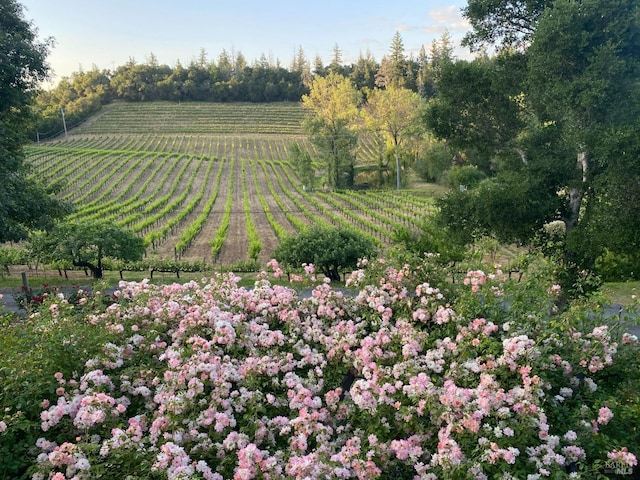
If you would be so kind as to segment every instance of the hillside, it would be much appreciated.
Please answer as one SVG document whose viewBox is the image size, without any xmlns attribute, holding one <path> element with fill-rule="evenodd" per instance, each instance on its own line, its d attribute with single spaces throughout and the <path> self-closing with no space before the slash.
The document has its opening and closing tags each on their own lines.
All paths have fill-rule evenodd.
<svg viewBox="0 0 640 480">
<path fill-rule="evenodd" d="M 175 258 L 212 262 L 216 265 L 230 265 L 249 260 L 249 245 L 260 246 L 259 261 L 265 263 L 283 237 L 295 233 L 311 223 L 348 226 L 368 235 L 382 248 L 389 244 L 393 228 L 412 224 L 433 207 L 429 198 L 396 191 L 328 193 L 304 189 L 286 159 L 290 142 L 297 141 L 313 154 L 313 148 L 303 135 L 301 126 L 304 110 L 296 103 L 247 104 L 158 102 L 154 103 L 114 103 L 62 138 L 29 147 L 26 154 L 36 173 L 48 181 L 62 180 L 65 184 L 61 197 L 74 203 L 78 209 L 72 219 L 104 219 L 133 230 L 148 241 L 148 258 Z"/>
<path fill-rule="evenodd" d="M 258 103 L 154 102 L 140 103 L 114 102 L 86 122 L 74 129 L 73 134 L 108 134 L 119 133 L 142 134 L 154 133 L 173 134 L 276 134 L 299 135 L 303 134 L 301 126 L 305 112 L 297 102 Z"/>
</svg>

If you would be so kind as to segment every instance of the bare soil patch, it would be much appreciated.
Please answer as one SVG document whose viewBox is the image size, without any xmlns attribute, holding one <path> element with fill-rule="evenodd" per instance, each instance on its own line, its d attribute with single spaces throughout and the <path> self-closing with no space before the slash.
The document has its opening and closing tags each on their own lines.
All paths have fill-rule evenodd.
<svg viewBox="0 0 640 480">
<path fill-rule="evenodd" d="M 202 212 L 209 199 L 213 194 L 216 186 L 214 181 L 219 166 L 217 162 L 212 165 L 206 185 L 204 184 L 206 171 L 209 166 L 209 161 L 203 161 L 195 174 L 191 189 L 191 196 L 205 187 L 204 193 L 196 208 L 171 230 L 156 251 L 160 258 L 175 258 L 175 247 L 182 234 L 182 230 L 192 223 Z M 201 256 L 188 259 L 195 260 L 209 260 L 210 256 Z M 174 214 L 166 217 L 168 219 L 173 218 L 180 212 L 179 208 Z M 189 201 L 188 197 L 185 202 Z M 184 255 L 183 258 L 188 258 Z"/>
<path fill-rule="evenodd" d="M 210 213 L 201 230 L 185 253 L 182 258 L 189 260 L 203 260 L 208 262 L 212 262 L 211 253 L 211 247 L 210 243 L 214 237 L 222 219 L 229 190 L 232 186 L 229 183 L 231 160 L 218 160 L 224 162 L 218 194 Z M 215 177 L 217 173 L 217 164 L 214 168 L 216 171 L 210 175 L 209 180 L 212 189 L 215 189 Z"/>
<path fill-rule="evenodd" d="M 248 238 L 244 215 L 242 189 L 242 169 L 240 160 L 236 158 L 233 182 L 233 200 L 228 230 L 226 239 L 221 249 L 219 257 L 216 263 L 223 265 L 230 265 L 239 261 L 248 260 Z"/>
<path fill-rule="evenodd" d="M 245 186 L 249 200 L 249 208 L 251 213 L 251 217 L 262 245 L 262 249 L 258 258 L 262 263 L 268 262 L 271 258 L 273 252 L 279 243 L 279 240 L 265 213 L 256 188 L 256 180 L 254 170 L 251 166 L 251 162 L 245 162 L 245 169 L 246 179 Z"/>
</svg>

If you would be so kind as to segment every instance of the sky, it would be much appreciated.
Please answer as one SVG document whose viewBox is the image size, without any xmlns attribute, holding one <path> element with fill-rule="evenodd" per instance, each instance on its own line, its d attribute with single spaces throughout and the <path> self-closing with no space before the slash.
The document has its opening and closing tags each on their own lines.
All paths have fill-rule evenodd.
<svg viewBox="0 0 640 480">
<path fill-rule="evenodd" d="M 416 56 L 423 44 L 427 50 L 447 29 L 456 47 L 470 27 L 460 14 L 465 0 L 317 0 L 312 2 L 301 0 L 66 0 L 17 0 L 24 8 L 24 18 L 32 23 L 41 39 L 52 37 L 56 43 L 47 59 L 53 71 L 52 84 L 74 72 L 94 68 L 112 70 L 132 59 L 139 63 L 145 63 L 153 53 L 160 64 L 175 66 L 177 62 L 187 65 L 205 51 L 209 60 L 216 61 L 223 50 L 235 56 L 240 51 L 250 65 L 263 55 L 274 63 L 278 59 L 283 67 L 288 68 L 298 49 L 302 48 L 311 64 L 318 55 L 326 66 L 333 57 L 333 49 L 337 45 L 341 52 L 344 65 L 355 62 L 359 56 L 370 52 L 378 63 L 388 53 L 396 31 L 401 35 L 407 56 Z M 456 58 L 467 58 L 471 54 L 460 46 L 455 51 Z"/>
</svg>

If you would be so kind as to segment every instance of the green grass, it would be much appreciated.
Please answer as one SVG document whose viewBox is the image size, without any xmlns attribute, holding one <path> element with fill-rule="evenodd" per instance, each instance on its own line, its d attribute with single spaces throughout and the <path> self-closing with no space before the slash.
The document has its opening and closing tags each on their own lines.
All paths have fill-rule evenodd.
<svg viewBox="0 0 640 480">
<path fill-rule="evenodd" d="M 28 275 L 28 281 L 29 287 L 35 290 L 40 288 L 45 284 L 54 287 L 64 288 L 85 287 L 92 287 L 97 284 L 115 288 L 121 280 L 118 271 L 104 271 L 104 278 L 98 281 L 89 276 L 85 276 L 79 272 L 73 272 L 74 277 L 68 279 L 60 276 L 54 271 L 49 270 L 37 274 L 33 273 Z M 202 272 L 180 272 L 179 279 L 175 273 L 163 272 L 154 272 L 151 282 L 157 284 L 186 283 L 193 280 L 198 281 L 209 278 L 215 274 L 223 272 L 227 269 L 214 269 Z M 13 290 L 22 288 L 22 276 L 13 274 L 0 276 L 0 290 Z M 133 272 L 125 271 L 122 280 L 129 282 L 139 282 L 145 279 L 150 279 L 150 272 Z M 243 280 L 239 282 L 241 286 L 252 286 L 256 278 L 256 273 L 242 273 L 237 275 Z"/>
<path fill-rule="evenodd" d="M 640 281 L 630 281 L 628 282 L 611 282 L 605 283 L 602 289 L 603 294 L 613 303 L 617 303 L 623 305 L 629 305 L 637 301 L 637 297 L 640 293 Z M 636 296 L 635 300 L 633 296 Z"/>
</svg>

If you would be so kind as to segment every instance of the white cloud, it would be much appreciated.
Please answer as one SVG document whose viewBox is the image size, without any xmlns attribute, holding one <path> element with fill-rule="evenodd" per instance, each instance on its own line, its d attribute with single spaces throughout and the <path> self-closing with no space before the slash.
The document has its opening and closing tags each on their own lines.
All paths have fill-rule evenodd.
<svg viewBox="0 0 640 480">
<path fill-rule="evenodd" d="M 432 34 L 437 33 L 442 33 L 445 29 L 452 33 L 464 33 L 470 29 L 470 23 L 463 17 L 459 7 L 453 5 L 450 6 L 430 11 L 428 15 L 427 25 L 422 28 L 423 32 Z"/>
<path fill-rule="evenodd" d="M 403 32 L 408 32 L 416 30 L 418 27 L 410 25 L 404 24 L 406 23 L 401 23 L 396 26 L 396 31 Z"/>
</svg>

